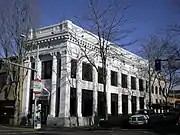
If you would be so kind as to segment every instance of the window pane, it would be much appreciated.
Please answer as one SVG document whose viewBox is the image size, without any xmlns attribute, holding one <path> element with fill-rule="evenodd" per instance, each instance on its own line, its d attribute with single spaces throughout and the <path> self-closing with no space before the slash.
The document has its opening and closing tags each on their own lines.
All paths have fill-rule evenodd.
<svg viewBox="0 0 180 135">
<path fill-rule="evenodd" d="M 113 71 L 111 71 L 111 85 L 113 86 L 117 86 L 117 72 Z"/>
<path fill-rule="evenodd" d="M 137 90 L 136 89 L 136 78 L 132 76 L 131 77 L 131 89 Z"/>
<path fill-rule="evenodd" d="M 121 80 L 122 88 L 127 88 L 127 75 L 123 74 L 122 75 Z"/>
<path fill-rule="evenodd" d="M 99 67 L 98 68 L 98 83 L 103 83 L 103 68 Z"/>
<path fill-rule="evenodd" d="M 83 63 L 82 67 L 83 65 L 82 70 L 82 79 L 88 81 L 92 81 L 92 74 L 93 70 L 92 69 L 92 65 L 85 63 Z"/>
<path fill-rule="evenodd" d="M 77 112 L 77 99 L 76 92 L 77 94 L 76 88 L 70 88 L 70 115 L 72 116 L 76 116 Z"/>
<path fill-rule="evenodd" d="M 52 60 L 48 61 L 46 61 L 42 62 L 42 79 L 51 79 L 52 77 Z"/>
<path fill-rule="evenodd" d="M 71 61 L 71 78 L 76 78 L 77 66 L 77 60 L 73 59 Z"/>
<path fill-rule="evenodd" d="M 92 116 L 93 108 L 93 91 L 89 90 L 87 90 L 83 89 L 82 92 L 82 116 Z"/>
<path fill-rule="evenodd" d="M 143 80 L 141 79 L 139 79 L 139 91 L 144 91 L 143 82 Z"/>
</svg>

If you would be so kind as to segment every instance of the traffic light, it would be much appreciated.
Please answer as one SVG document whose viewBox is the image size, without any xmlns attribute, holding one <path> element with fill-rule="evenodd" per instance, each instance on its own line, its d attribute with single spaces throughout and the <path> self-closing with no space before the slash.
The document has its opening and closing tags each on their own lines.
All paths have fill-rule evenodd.
<svg viewBox="0 0 180 135">
<path fill-rule="evenodd" d="M 155 62 L 155 71 L 160 71 L 161 69 L 161 59 L 156 59 Z"/>
</svg>

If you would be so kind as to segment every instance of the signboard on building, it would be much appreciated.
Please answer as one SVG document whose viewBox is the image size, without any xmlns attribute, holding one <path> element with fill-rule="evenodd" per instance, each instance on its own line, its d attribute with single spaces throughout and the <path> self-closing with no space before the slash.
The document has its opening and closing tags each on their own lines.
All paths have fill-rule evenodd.
<svg viewBox="0 0 180 135">
<path fill-rule="evenodd" d="M 40 94 L 42 90 L 42 84 L 41 80 L 37 79 L 36 78 L 33 82 L 33 93 L 38 94 Z"/>
</svg>

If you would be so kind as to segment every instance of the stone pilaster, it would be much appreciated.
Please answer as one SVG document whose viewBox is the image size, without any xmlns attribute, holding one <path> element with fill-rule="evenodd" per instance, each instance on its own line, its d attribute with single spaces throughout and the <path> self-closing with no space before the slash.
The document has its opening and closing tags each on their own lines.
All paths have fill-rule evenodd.
<svg viewBox="0 0 180 135">
<path fill-rule="evenodd" d="M 28 69 L 24 69 L 24 73 L 25 77 L 23 84 L 23 88 L 22 101 L 22 114 L 23 116 L 27 116 L 29 107 L 29 103 L 30 97 L 29 99 L 30 95 L 30 89 L 31 75 L 31 70 Z M 31 68 L 31 64 L 30 57 L 26 62 L 25 60 L 24 66 L 30 68 Z"/>
<path fill-rule="evenodd" d="M 128 114 L 131 114 L 132 112 L 132 96 L 131 95 L 132 94 L 128 95 Z"/>
<path fill-rule="evenodd" d="M 82 62 L 80 61 L 77 65 L 76 79 L 76 83 L 77 95 L 77 113 L 78 117 L 82 117 L 82 90 L 81 86 L 82 76 Z"/>
<path fill-rule="evenodd" d="M 107 66 L 107 76 L 106 80 L 107 78 L 106 86 L 107 98 L 107 102 L 108 114 L 111 114 L 111 96 L 110 87 L 111 83 L 110 85 L 111 81 L 111 72 Z"/>
<path fill-rule="evenodd" d="M 51 102 L 50 109 L 50 115 L 54 117 L 55 117 L 56 107 L 56 97 L 57 83 L 57 58 L 56 54 L 52 54 L 53 59 L 52 64 L 52 75 L 51 90 L 51 96 L 49 97 L 51 97 L 50 101 L 51 99 L 50 104 Z"/>
<path fill-rule="evenodd" d="M 97 112 L 97 107 L 98 101 L 97 97 L 98 99 L 98 87 L 97 89 L 98 81 L 98 74 L 97 70 L 93 67 L 93 116 L 96 116 Z"/>
</svg>

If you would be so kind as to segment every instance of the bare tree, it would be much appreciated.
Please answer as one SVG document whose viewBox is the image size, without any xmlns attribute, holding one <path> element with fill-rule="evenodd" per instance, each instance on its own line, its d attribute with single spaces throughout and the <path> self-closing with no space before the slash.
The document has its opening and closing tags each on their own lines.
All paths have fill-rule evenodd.
<svg viewBox="0 0 180 135">
<path fill-rule="evenodd" d="M 142 68 L 140 72 L 147 76 L 149 84 L 149 108 L 151 108 L 151 97 L 152 87 L 154 87 L 154 84 L 156 80 L 160 87 L 160 90 L 163 95 L 165 98 L 167 104 L 167 99 L 169 91 L 170 90 L 176 85 L 177 85 L 177 77 L 175 74 L 176 71 L 169 68 L 168 63 L 168 58 L 173 55 L 173 56 L 178 54 L 177 51 L 175 42 L 173 41 L 171 37 L 168 36 L 164 38 L 157 35 L 156 35 L 149 38 L 146 45 L 144 46 L 143 47 L 141 52 L 142 56 L 146 59 L 148 64 Z M 155 60 L 157 59 L 161 59 L 162 61 L 161 63 L 162 67 L 161 71 L 156 71 L 155 68 Z"/>
<path fill-rule="evenodd" d="M 29 32 L 34 26 L 34 15 L 32 11 L 34 11 L 33 7 L 35 3 L 33 2 L 35 1 L 25 0 L 2 0 L 1 2 L 4 4 L 0 4 L 0 27 L 1 31 L 0 32 L 0 42 L 1 50 L 0 52 L 1 58 L 5 59 L 10 62 L 13 56 L 13 62 L 22 65 L 24 64 L 24 58 L 26 58 L 28 52 L 31 46 L 27 46 L 24 41 L 28 38 Z M 10 83 L 14 85 L 15 85 L 14 94 L 15 101 L 14 120 L 14 125 L 19 124 L 19 115 L 21 106 L 21 102 L 22 88 L 24 75 L 23 70 L 21 67 L 15 67 L 16 74 L 16 80 L 13 80 L 11 69 L 11 65 L 7 63 L 5 63 L 4 67 L 8 67 L 6 69 L 8 73 L 11 77 L 11 79 Z"/>
<path fill-rule="evenodd" d="M 86 59 L 91 65 L 91 66 L 95 68 L 99 75 L 101 75 L 103 87 L 104 107 L 104 119 L 106 120 L 108 119 L 107 100 L 107 83 L 109 76 L 108 72 L 107 71 L 107 67 L 111 64 L 110 60 L 116 58 L 120 58 L 122 55 L 119 46 L 123 47 L 123 46 L 131 44 L 135 42 L 135 41 L 130 42 L 126 44 L 118 44 L 120 40 L 128 36 L 128 34 L 132 32 L 132 29 L 126 30 L 125 26 L 128 22 L 125 18 L 125 13 L 126 11 L 130 6 L 124 1 L 113 0 L 108 2 L 106 6 L 100 8 L 98 5 L 98 1 L 90 0 L 89 1 L 89 6 L 90 12 L 88 18 L 88 30 L 91 32 L 85 31 L 81 32 L 81 38 L 82 38 L 87 41 L 88 37 L 92 39 L 93 40 L 89 41 L 92 46 L 86 45 L 81 40 L 77 39 L 78 35 L 74 37 L 76 39 L 80 49 L 83 55 Z M 99 67 L 103 67 L 101 71 L 100 72 Z M 89 33 L 92 36 L 88 36 Z M 100 63 L 102 65 L 97 65 Z M 74 32 L 75 34 L 78 32 Z M 117 45 L 113 44 L 117 43 Z"/>
</svg>

